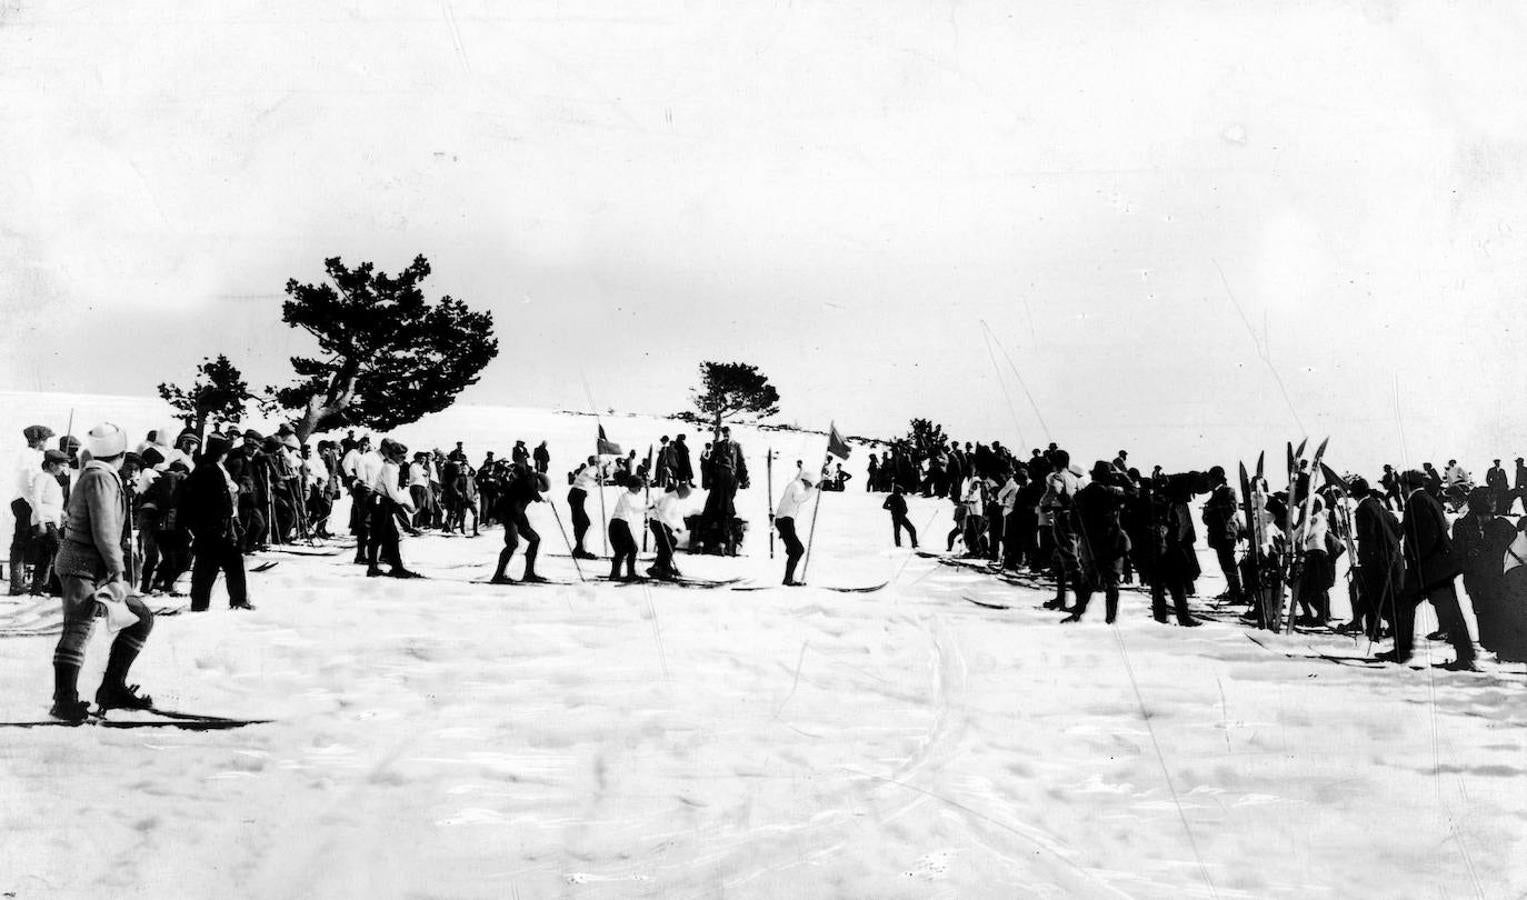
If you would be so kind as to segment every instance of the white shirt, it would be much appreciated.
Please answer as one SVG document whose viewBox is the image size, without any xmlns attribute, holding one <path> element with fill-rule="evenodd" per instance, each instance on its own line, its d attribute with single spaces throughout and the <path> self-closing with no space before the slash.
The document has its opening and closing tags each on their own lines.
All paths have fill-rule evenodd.
<svg viewBox="0 0 1527 900">
<path fill-rule="evenodd" d="M 381 471 L 374 489 L 408 511 L 414 511 L 411 495 L 399 486 L 400 474 L 400 467 L 392 461 L 384 461 Z"/>
<path fill-rule="evenodd" d="M 354 480 L 357 476 L 357 467 L 362 453 L 357 449 L 353 448 L 343 456 L 340 462 L 340 471 L 348 480 Z"/>
<path fill-rule="evenodd" d="M 32 515 L 31 524 L 53 524 L 61 529 L 64 519 L 64 501 L 62 488 L 55 476 L 44 470 L 40 470 L 35 474 L 30 490 L 32 501 Z"/>
<path fill-rule="evenodd" d="M 802 506 L 815 491 L 815 488 L 809 488 L 801 479 L 797 478 L 791 480 L 784 489 L 776 511 L 776 519 L 785 518 L 794 519 Z"/>
<path fill-rule="evenodd" d="M 408 472 L 409 483 L 410 487 L 415 486 L 421 486 L 428 487 L 430 482 L 428 467 L 424 464 L 416 462 L 410 465 Z"/>
<path fill-rule="evenodd" d="M 1015 479 L 1010 478 L 1002 488 L 998 495 L 997 499 L 1001 506 L 1005 514 L 1010 513 L 1015 506 L 1016 496 L 1019 491 L 1019 486 Z"/>
<path fill-rule="evenodd" d="M 41 471 L 44 455 L 42 450 L 34 449 L 29 446 L 20 451 L 13 495 L 11 499 L 23 499 L 32 504 L 31 494 L 33 477 L 35 473 Z"/>
<path fill-rule="evenodd" d="M 685 530 L 683 510 L 684 501 L 674 492 L 665 492 L 652 504 L 653 518 L 667 525 L 675 531 L 681 531 Z"/>
<path fill-rule="evenodd" d="M 372 450 L 358 456 L 355 466 L 355 478 L 363 485 L 374 491 L 378 489 L 378 483 L 382 476 L 384 462 L 378 452 Z"/>
<path fill-rule="evenodd" d="M 597 466 L 586 464 L 578 469 L 574 476 L 573 489 L 581 490 L 587 493 L 591 493 L 598 489 L 599 483 Z"/>
<path fill-rule="evenodd" d="M 646 511 L 642 495 L 628 490 L 622 492 L 616 503 L 615 510 L 612 518 L 625 521 L 634 533 L 641 531 L 645 527 Z"/>
</svg>

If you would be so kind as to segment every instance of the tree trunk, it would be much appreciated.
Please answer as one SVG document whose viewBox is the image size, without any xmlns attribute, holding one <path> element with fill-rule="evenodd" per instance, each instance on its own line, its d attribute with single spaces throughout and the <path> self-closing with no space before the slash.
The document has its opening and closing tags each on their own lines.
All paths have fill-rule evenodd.
<svg viewBox="0 0 1527 900">
<path fill-rule="evenodd" d="M 344 371 L 336 375 L 327 394 L 323 396 L 315 395 L 310 398 L 302 415 L 295 427 L 296 435 L 300 444 L 306 444 L 311 436 L 318 431 L 325 420 L 341 413 L 347 408 L 353 395 L 357 373 L 353 371 L 354 366 L 347 366 L 348 372 Z"/>
</svg>

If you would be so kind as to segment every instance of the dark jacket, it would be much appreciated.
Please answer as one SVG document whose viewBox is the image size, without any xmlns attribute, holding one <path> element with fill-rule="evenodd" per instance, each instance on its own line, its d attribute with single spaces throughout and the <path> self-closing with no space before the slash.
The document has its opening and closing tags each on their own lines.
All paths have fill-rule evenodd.
<svg viewBox="0 0 1527 900">
<path fill-rule="evenodd" d="M 1405 589 L 1414 594 L 1422 594 L 1451 583 L 1461 571 L 1460 561 L 1454 551 L 1442 505 L 1438 500 L 1425 490 L 1415 490 L 1407 499 L 1402 529 L 1405 564 Z"/>
<path fill-rule="evenodd" d="M 1226 484 L 1215 488 L 1205 503 L 1203 510 L 1203 518 L 1206 528 L 1206 543 L 1212 548 L 1228 547 L 1232 548 L 1236 545 L 1240 531 L 1237 515 L 1239 506 L 1234 491 Z"/>
<path fill-rule="evenodd" d="M 189 530 L 200 541 L 211 539 L 235 539 L 236 507 L 229 493 L 227 479 L 217 463 L 201 461 L 187 478 L 182 491 L 178 515 L 181 526 Z"/>
</svg>

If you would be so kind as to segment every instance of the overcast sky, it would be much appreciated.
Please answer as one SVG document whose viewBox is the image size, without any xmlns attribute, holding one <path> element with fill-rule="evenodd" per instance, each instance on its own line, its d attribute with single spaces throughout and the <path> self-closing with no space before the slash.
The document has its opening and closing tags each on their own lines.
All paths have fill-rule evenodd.
<svg viewBox="0 0 1527 900">
<path fill-rule="evenodd" d="M 1302 434 L 1330 435 L 1339 468 L 1460 455 L 1474 468 L 1525 453 L 1523 239 L 1527 234 L 1527 29 L 1518 3 L 951 2 L 605 3 L 371 2 L 150 3 L 0 2 L 0 306 L 5 314 L 0 388 L 139 394 L 188 375 L 201 356 L 225 351 L 258 385 L 285 379 L 286 356 L 310 346 L 278 321 L 285 279 L 318 280 L 327 255 L 396 271 L 421 252 L 433 263 L 432 289 L 494 311 L 502 351 L 464 401 L 524 405 L 664 412 L 684 407 L 701 358 L 756 362 L 781 388 L 783 421 L 887 435 L 915 414 L 938 418 L 963 436 L 1035 446 L 1052 439 L 1090 459 L 1130 446 L 1138 459 L 1184 465 L 1230 464 Z"/>
</svg>

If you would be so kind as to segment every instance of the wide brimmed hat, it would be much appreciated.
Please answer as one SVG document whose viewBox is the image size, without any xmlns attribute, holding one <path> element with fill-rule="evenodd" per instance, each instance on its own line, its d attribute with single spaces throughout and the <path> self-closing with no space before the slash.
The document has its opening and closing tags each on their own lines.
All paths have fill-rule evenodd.
<svg viewBox="0 0 1527 900">
<path fill-rule="evenodd" d="M 125 452 L 127 448 L 127 433 L 115 424 L 107 422 L 96 426 L 87 433 L 85 446 L 92 458 L 99 459 L 115 457 Z"/>
</svg>

